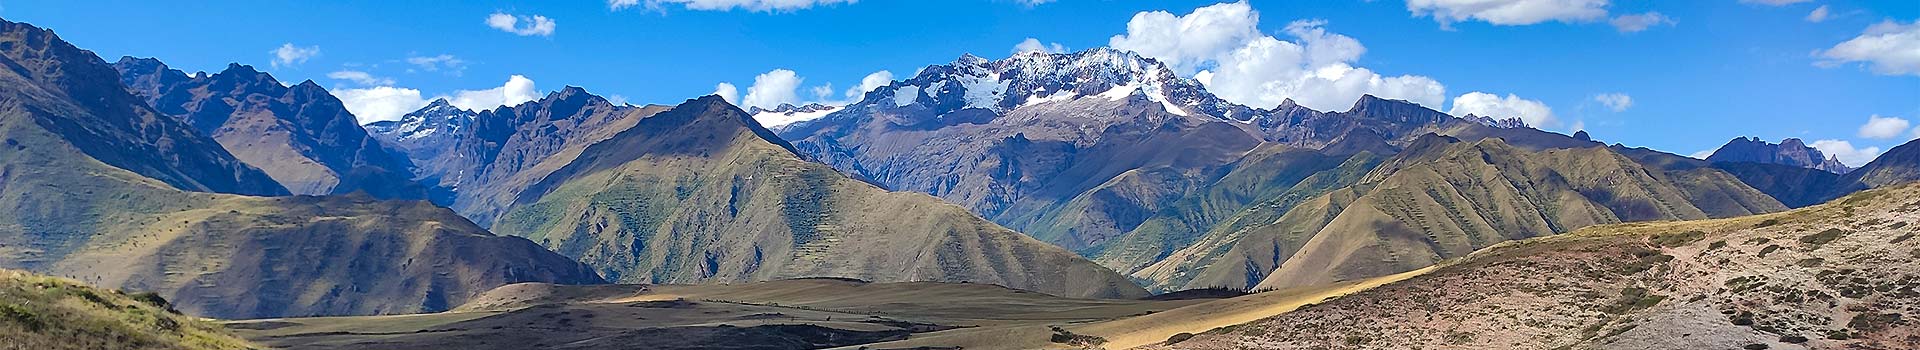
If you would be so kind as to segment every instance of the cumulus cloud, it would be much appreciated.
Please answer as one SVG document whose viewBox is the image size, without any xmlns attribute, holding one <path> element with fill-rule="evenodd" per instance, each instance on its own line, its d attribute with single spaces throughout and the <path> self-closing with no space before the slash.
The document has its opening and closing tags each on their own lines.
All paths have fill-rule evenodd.
<svg viewBox="0 0 1920 350">
<path fill-rule="evenodd" d="M 455 92 L 449 100 L 451 104 L 462 109 L 477 110 L 486 110 L 504 106 L 512 106 L 540 98 L 539 94 L 534 85 L 534 81 L 524 76 L 518 75 L 512 75 L 502 86 L 484 90 L 464 90 Z"/>
<path fill-rule="evenodd" d="M 1063 53 L 1067 51 L 1066 47 L 1058 43 L 1043 43 L 1039 40 L 1035 38 L 1027 38 L 1014 46 L 1012 53 L 1017 54 L 1031 52 L 1054 53 Z"/>
<path fill-rule="evenodd" d="M 858 86 L 851 88 L 845 92 L 845 97 L 848 102 L 857 102 L 863 99 L 865 93 L 870 92 L 878 88 L 890 84 L 894 78 L 893 74 L 889 71 L 885 70 L 881 70 L 870 74 L 862 78 Z"/>
<path fill-rule="evenodd" d="M 465 68 L 465 61 L 449 54 L 443 54 L 435 56 L 408 56 L 405 61 L 420 70 L 431 71 L 445 71 L 449 74 L 457 76 L 461 74 Z"/>
<path fill-rule="evenodd" d="M 364 86 L 377 86 L 394 85 L 394 80 L 382 77 L 378 77 L 364 71 L 348 70 L 342 70 L 329 73 L 327 77 L 332 79 L 349 81 Z"/>
<path fill-rule="evenodd" d="M 1814 23 L 1822 22 L 1830 18 L 1830 11 L 1828 5 L 1821 5 L 1809 13 L 1805 18 L 1806 21 Z"/>
<path fill-rule="evenodd" d="M 1188 73 L 1199 71 L 1209 63 L 1264 36 L 1257 30 L 1258 14 L 1245 1 L 1233 3 L 1224 3 L 1199 8 L 1184 16 L 1177 16 L 1165 11 L 1149 11 L 1135 14 L 1127 24 L 1127 33 L 1110 38 L 1109 46 L 1138 53 L 1158 60 L 1181 72 Z"/>
<path fill-rule="evenodd" d="M 1869 116 L 1868 122 L 1862 125 L 1858 131 L 1858 136 L 1871 139 L 1891 139 L 1902 136 L 1912 124 L 1906 119 L 1895 117 L 1885 117 L 1878 115 Z"/>
<path fill-rule="evenodd" d="M 314 46 L 298 47 L 291 43 L 286 43 L 281 46 L 269 52 L 274 56 L 270 66 L 277 68 L 283 66 L 290 66 L 304 63 L 310 59 L 320 54 L 320 50 L 318 46 Z"/>
<path fill-rule="evenodd" d="M 1741 3 L 1774 6 L 1781 6 L 1798 3 L 1809 2 L 1813 0 L 1740 0 Z"/>
<path fill-rule="evenodd" d="M 1632 15 L 1622 15 L 1613 18 L 1609 23 L 1622 33 L 1631 33 L 1643 31 L 1652 27 L 1665 24 L 1670 25 L 1676 23 L 1668 17 L 1658 12 L 1647 12 L 1647 13 Z"/>
<path fill-rule="evenodd" d="M 660 9 L 669 4 L 677 4 L 691 10 L 726 11 L 737 9 L 758 12 L 791 11 L 810 8 L 819 5 L 850 4 L 859 0 L 643 0 L 607 0 L 608 8 L 615 11 L 643 5 L 652 9 Z"/>
<path fill-rule="evenodd" d="M 378 86 L 354 89 L 338 89 L 331 91 L 362 124 L 388 120 L 396 120 L 406 114 L 426 106 L 432 99 L 445 98 L 456 107 L 472 110 L 486 110 L 523 103 L 540 97 L 532 80 L 520 75 L 512 75 L 502 86 L 480 90 L 458 90 L 451 93 L 427 98 L 420 90 L 393 86 Z"/>
<path fill-rule="evenodd" d="M 1411 75 L 1385 76 L 1352 64 L 1367 50 L 1356 39 L 1324 30 L 1325 21 L 1309 20 L 1291 22 L 1283 31 L 1292 40 L 1284 40 L 1263 34 L 1256 28 L 1260 16 L 1246 2 L 1212 4 L 1180 17 L 1164 11 L 1141 12 L 1131 18 L 1125 34 L 1113 36 L 1108 43 L 1114 48 L 1132 51 L 1168 64 L 1177 72 L 1192 75 L 1212 92 L 1229 101 L 1252 106 L 1271 107 L 1290 99 L 1303 106 L 1320 110 L 1343 110 L 1364 94 L 1411 101 L 1428 106 L 1440 106 L 1446 97 L 1444 85 L 1427 77 Z"/>
<path fill-rule="evenodd" d="M 837 96 L 833 84 L 829 83 L 805 87 L 804 97 L 801 90 L 806 78 L 791 70 L 785 69 L 774 69 L 755 77 L 753 84 L 749 85 L 744 96 L 738 95 L 738 88 L 730 83 L 718 83 L 714 93 L 743 108 L 758 107 L 764 109 L 773 109 L 782 104 L 802 105 L 812 103 L 827 105 L 844 105 L 860 101 L 866 93 L 891 83 L 894 77 L 890 71 L 882 70 L 871 73 L 863 77 L 856 85 L 840 91 Z"/>
<path fill-rule="evenodd" d="M 752 85 L 748 87 L 740 103 L 741 107 L 758 107 L 764 109 L 770 109 L 785 103 L 795 103 L 800 101 L 797 91 L 804 79 L 800 77 L 793 71 L 785 69 L 776 69 L 756 76 Z"/>
<path fill-rule="evenodd" d="M 1463 116 L 1470 114 L 1498 119 L 1519 118 L 1530 126 L 1539 127 L 1555 127 L 1558 123 L 1550 107 L 1539 101 L 1526 99 L 1510 94 L 1503 98 L 1497 95 L 1481 92 L 1470 92 L 1454 98 L 1452 107 L 1447 113 L 1457 116 Z"/>
<path fill-rule="evenodd" d="M 502 31 L 522 36 L 545 36 L 550 37 L 555 31 L 556 23 L 553 19 L 540 15 L 517 15 L 500 12 L 495 12 L 487 17 L 485 21 L 488 26 Z"/>
<path fill-rule="evenodd" d="M 1632 97 L 1624 93 L 1604 93 L 1591 97 L 1594 101 L 1598 102 L 1615 112 L 1621 112 L 1631 107 L 1633 103 Z"/>
<path fill-rule="evenodd" d="M 1608 0 L 1407 0 L 1407 7 L 1416 17 L 1431 16 L 1445 28 L 1450 28 L 1450 24 L 1473 20 L 1477 20 L 1496 25 L 1529 25 L 1547 21 L 1582 22 L 1604 18 L 1607 14 Z"/>
<path fill-rule="evenodd" d="M 1868 67 L 1875 73 L 1885 75 L 1913 75 L 1920 76 L 1920 20 L 1904 24 L 1889 20 L 1868 27 L 1861 35 L 1840 43 L 1829 49 L 1817 51 L 1815 55 L 1822 59 L 1815 64 L 1825 67 L 1831 67 L 1849 63 L 1858 62 Z"/>
<path fill-rule="evenodd" d="M 1860 166 L 1869 163 L 1880 154 L 1881 149 L 1877 147 L 1856 148 L 1850 142 L 1842 140 L 1820 140 L 1812 142 L 1811 146 L 1830 156 L 1836 157 L 1843 163 L 1852 166 Z"/>
<path fill-rule="evenodd" d="M 416 89 L 387 86 L 379 86 L 370 88 L 352 89 L 336 89 L 331 91 L 362 124 L 390 120 L 397 120 L 402 116 L 425 106 L 428 101 L 422 98 L 422 93 Z"/>
<path fill-rule="evenodd" d="M 716 84 L 715 91 L 711 94 L 720 96 L 727 102 L 738 105 L 739 103 L 737 87 L 732 84 L 723 82 Z"/>
</svg>

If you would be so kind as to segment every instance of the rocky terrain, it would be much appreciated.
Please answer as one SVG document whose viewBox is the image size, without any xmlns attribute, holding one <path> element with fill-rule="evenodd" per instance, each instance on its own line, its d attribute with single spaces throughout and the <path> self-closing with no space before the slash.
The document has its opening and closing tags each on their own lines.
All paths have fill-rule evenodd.
<svg viewBox="0 0 1920 350">
<path fill-rule="evenodd" d="M 1567 234 L 1502 244 L 1443 264 L 1433 272 L 1248 324 L 1219 329 L 1159 347 L 1175 349 L 1308 348 L 1398 349 L 1561 348 L 1635 349 L 1900 349 L 1920 346 L 1920 328 L 1912 325 L 1911 315 L 1920 312 L 1920 241 L 1913 240 L 1920 220 L 1920 184 L 1865 191 L 1830 203 L 1788 212 L 1731 219 L 1596 226 Z"/>
</svg>

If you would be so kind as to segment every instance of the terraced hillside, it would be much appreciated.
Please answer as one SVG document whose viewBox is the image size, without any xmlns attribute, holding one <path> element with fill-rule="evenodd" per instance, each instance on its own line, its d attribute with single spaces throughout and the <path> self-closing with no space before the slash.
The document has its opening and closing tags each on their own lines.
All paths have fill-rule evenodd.
<svg viewBox="0 0 1920 350">
<path fill-rule="evenodd" d="M 1596 226 L 1568 234 L 1506 243 L 1443 264 L 1433 272 L 1259 321 L 1215 330 L 1159 349 L 1308 349 L 1332 344 L 1355 349 L 1593 348 L 1598 349 L 1901 349 L 1920 347 L 1920 330 L 1911 318 L 1920 310 L 1920 186 L 1906 185 L 1866 191 L 1826 204 L 1788 212 L 1728 219 Z"/>
<path fill-rule="evenodd" d="M 988 283 L 1070 297 L 1139 297 L 1146 293 L 1117 274 L 1067 252 L 982 220 L 962 209 L 924 195 L 890 192 L 845 176 L 823 165 L 807 161 L 737 108 L 716 96 L 707 96 L 640 120 L 636 125 L 584 150 L 571 162 L 527 187 L 493 226 L 495 232 L 526 237 L 593 266 L 610 279 L 626 283 L 720 283 L 807 277 L 842 277 L 878 281 L 934 281 Z"/>
<path fill-rule="evenodd" d="M 157 349 L 180 350 L 235 350 L 256 348 L 253 344 L 234 336 L 226 329 L 210 322 L 178 314 L 170 309 L 168 301 L 152 294 L 130 294 L 91 287 L 75 281 L 12 270 L 0 270 L 0 339 L 6 343 L 0 346 L 10 349 L 78 350 Z"/>
</svg>

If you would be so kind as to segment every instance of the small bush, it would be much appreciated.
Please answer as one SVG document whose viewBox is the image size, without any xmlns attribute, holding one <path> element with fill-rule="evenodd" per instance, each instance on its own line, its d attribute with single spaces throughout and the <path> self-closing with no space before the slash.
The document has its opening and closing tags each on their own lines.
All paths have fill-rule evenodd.
<svg viewBox="0 0 1920 350">
<path fill-rule="evenodd" d="M 1845 235 L 1847 233 L 1839 229 L 1830 229 L 1817 233 L 1801 237 L 1800 240 L 1803 243 L 1809 244 L 1817 246 L 1830 243 Z"/>
<path fill-rule="evenodd" d="M 1163 343 L 1163 345 L 1171 345 L 1179 343 L 1190 339 L 1194 337 L 1194 334 L 1190 333 L 1186 333 L 1178 333 L 1172 336 Z"/>
</svg>

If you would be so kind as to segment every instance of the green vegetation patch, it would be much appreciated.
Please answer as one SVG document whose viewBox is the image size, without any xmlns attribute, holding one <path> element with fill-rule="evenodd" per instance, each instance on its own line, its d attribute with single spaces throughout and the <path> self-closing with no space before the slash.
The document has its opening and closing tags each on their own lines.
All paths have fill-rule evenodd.
<svg viewBox="0 0 1920 350">
<path fill-rule="evenodd" d="M 1830 243 L 1848 234 L 1846 231 L 1838 229 L 1828 229 L 1819 233 L 1804 236 L 1799 239 L 1803 243 L 1818 246 Z"/>
<path fill-rule="evenodd" d="M 1686 232 L 1656 234 L 1651 238 L 1650 243 L 1657 247 L 1662 247 L 1667 248 L 1685 246 L 1701 240 L 1705 238 L 1706 233 L 1699 231 L 1684 231 Z"/>
</svg>

